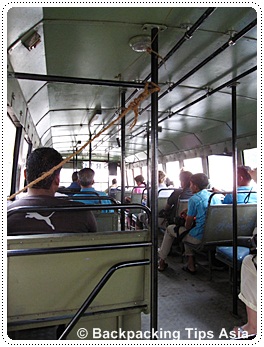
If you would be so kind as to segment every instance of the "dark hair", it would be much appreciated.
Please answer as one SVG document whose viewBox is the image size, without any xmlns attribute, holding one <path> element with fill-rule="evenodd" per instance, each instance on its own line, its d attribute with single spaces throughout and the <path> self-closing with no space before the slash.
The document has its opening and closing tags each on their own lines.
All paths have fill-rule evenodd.
<svg viewBox="0 0 264 347">
<path fill-rule="evenodd" d="M 184 183 L 184 188 L 186 188 L 190 187 L 190 181 L 193 174 L 189 171 L 182 171 L 179 176 L 180 180 L 180 181 Z"/>
<path fill-rule="evenodd" d="M 80 185 L 86 187 L 93 184 L 94 183 L 94 179 L 95 171 L 90 168 L 83 168 L 85 169 L 81 169 L 78 173 L 78 176 Z"/>
<path fill-rule="evenodd" d="M 58 153 L 55 149 L 47 147 L 42 147 L 35 150 L 28 156 L 26 168 L 26 178 L 28 184 L 40 177 L 46 172 L 47 172 L 60 163 L 63 159 L 60 153 Z M 32 187 L 38 189 L 42 188 L 43 189 L 49 189 L 56 175 L 58 175 L 61 169 L 61 168 L 56 170 L 53 174 L 39 182 L 33 185 Z"/>
<path fill-rule="evenodd" d="M 250 170 L 251 172 L 251 168 L 248 166 L 242 166 L 242 165 L 237 167 L 237 174 L 243 177 L 243 180 L 246 182 L 250 182 L 252 178 L 249 172 Z"/>
<path fill-rule="evenodd" d="M 112 179 L 112 184 L 117 184 L 117 179 L 113 178 L 115 179 Z"/>
<path fill-rule="evenodd" d="M 134 178 L 134 179 L 137 183 L 140 182 L 144 184 L 145 184 L 144 181 L 144 177 L 141 175 L 139 175 Z"/>
<path fill-rule="evenodd" d="M 191 176 L 190 181 L 197 186 L 200 190 L 205 189 L 207 188 L 209 184 L 208 177 L 203 173 L 198 173 Z"/>
<path fill-rule="evenodd" d="M 78 171 L 74 171 L 76 172 L 73 172 L 72 177 L 72 181 L 74 182 L 78 180 Z"/>
</svg>

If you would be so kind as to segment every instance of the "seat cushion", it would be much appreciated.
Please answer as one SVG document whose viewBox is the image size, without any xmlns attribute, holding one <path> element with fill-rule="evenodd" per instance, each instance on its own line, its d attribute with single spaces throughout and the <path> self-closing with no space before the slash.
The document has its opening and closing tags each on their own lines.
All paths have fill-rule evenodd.
<svg viewBox="0 0 264 347">
<path fill-rule="evenodd" d="M 233 258 L 233 247 L 231 246 L 220 246 L 216 247 L 216 258 L 224 262 L 226 262 L 230 264 L 232 264 Z M 237 246 L 237 259 L 240 264 L 241 264 L 245 256 L 249 254 L 250 251 L 249 248 L 239 246 L 238 248 Z"/>
</svg>

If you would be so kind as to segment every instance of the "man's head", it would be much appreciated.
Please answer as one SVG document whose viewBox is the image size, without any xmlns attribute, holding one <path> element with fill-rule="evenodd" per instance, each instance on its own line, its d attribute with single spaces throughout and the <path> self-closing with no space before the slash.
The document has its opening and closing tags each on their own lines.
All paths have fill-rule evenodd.
<svg viewBox="0 0 264 347">
<path fill-rule="evenodd" d="M 72 180 L 73 182 L 77 182 L 78 180 L 78 172 L 76 171 L 74 172 L 73 172 L 72 176 Z"/>
<path fill-rule="evenodd" d="M 26 179 L 28 184 L 32 182 L 41 176 L 46 172 L 50 170 L 55 166 L 59 164 L 63 159 L 61 155 L 55 149 L 46 147 L 42 147 L 35 150 L 28 156 L 26 168 Z M 56 179 L 56 185 L 59 185 L 59 180 L 60 168 L 51 175 L 32 186 L 32 188 L 37 189 L 46 189 L 46 190 L 50 189 L 55 179 Z"/>
<path fill-rule="evenodd" d="M 199 173 L 192 175 L 190 179 L 190 187 L 193 193 L 195 193 L 207 188 L 209 184 L 208 177 L 203 173 Z"/>
<path fill-rule="evenodd" d="M 250 183 L 252 178 L 249 172 L 250 172 L 251 168 L 246 166 L 238 166 L 237 169 L 237 182 L 238 186 L 248 186 Z"/>
<path fill-rule="evenodd" d="M 193 174 L 189 171 L 182 171 L 179 176 L 180 182 L 181 182 L 181 186 L 182 188 L 186 188 L 190 187 L 190 180 Z"/>
<path fill-rule="evenodd" d="M 88 187 L 93 185 L 94 183 L 94 179 L 95 173 L 92 169 L 88 168 L 83 168 L 85 169 L 81 169 L 78 173 L 78 179 L 81 186 L 82 187 Z"/>
</svg>

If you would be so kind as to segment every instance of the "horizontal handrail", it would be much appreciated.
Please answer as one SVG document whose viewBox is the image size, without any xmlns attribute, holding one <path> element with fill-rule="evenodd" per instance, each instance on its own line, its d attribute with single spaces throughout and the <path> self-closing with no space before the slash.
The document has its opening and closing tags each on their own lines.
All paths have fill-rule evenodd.
<svg viewBox="0 0 264 347">
<path fill-rule="evenodd" d="M 210 196 L 208 201 L 208 205 L 210 205 L 212 198 L 214 195 L 218 194 L 222 195 L 233 194 L 233 191 L 219 191 L 215 192 L 212 192 Z M 238 192 L 237 190 L 237 194 L 243 193 L 246 194 L 257 193 L 257 192 L 252 190 L 248 191 L 249 190 L 245 191 L 239 190 Z"/>
<path fill-rule="evenodd" d="M 7 257 L 16 256 L 39 255 L 48 254 L 56 254 L 61 253 L 80 252 L 91 251 L 106 250 L 121 249 L 132 248 L 145 247 L 149 247 L 153 244 L 152 243 L 147 241 L 148 242 L 138 242 L 126 243 L 101 245 L 81 246 L 69 246 L 59 247 L 45 248 L 23 249 L 7 250 Z"/>
<path fill-rule="evenodd" d="M 19 206 L 12 208 L 10 208 L 7 212 L 7 217 L 9 217 L 13 214 L 19 212 L 26 212 L 30 211 L 34 212 L 43 211 L 74 211 L 89 210 L 93 211 L 97 210 L 114 209 L 114 210 L 140 208 L 143 210 L 150 216 L 151 211 L 149 207 L 139 204 L 106 204 L 100 205 L 102 204 L 95 205 L 89 204 L 77 205 L 73 203 L 72 205 L 54 206 Z"/>
</svg>

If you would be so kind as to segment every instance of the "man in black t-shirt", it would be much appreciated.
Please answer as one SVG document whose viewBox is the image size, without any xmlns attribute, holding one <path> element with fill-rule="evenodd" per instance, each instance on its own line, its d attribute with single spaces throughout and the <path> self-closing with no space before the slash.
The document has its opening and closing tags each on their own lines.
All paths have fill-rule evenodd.
<svg viewBox="0 0 264 347">
<path fill-rule="evenodd" d="M 41 234 L 48 233 L 93 232 L 97 231 L 97 225 L 92 211 L 76 210 L 54 211 L 49 209 L 49 211 L 32 211 L 16 212 L 8 216 L 7 223 L 7 235 Z M 16 207 L 42 206 L 49 207 L 65 206 L 65 208 L 72 206 L 83 206 L 84 204 L 72 201 L 60 199 L 54 196 L 60 184 L 60 168 L 52 174 L 39 182 L 28 188 L 28 192 L 27 196 L 15 201 L 8 205 L 8 211 Z M 26 179 L 28 184 L 41 177 L 43 173 L 47 172 L 57 165 L 61 163 L 62 157 L 55 149 L 43 147 L 37 149 L 29 155 L 27 162 L 26 175 Z"/>
</svg>

